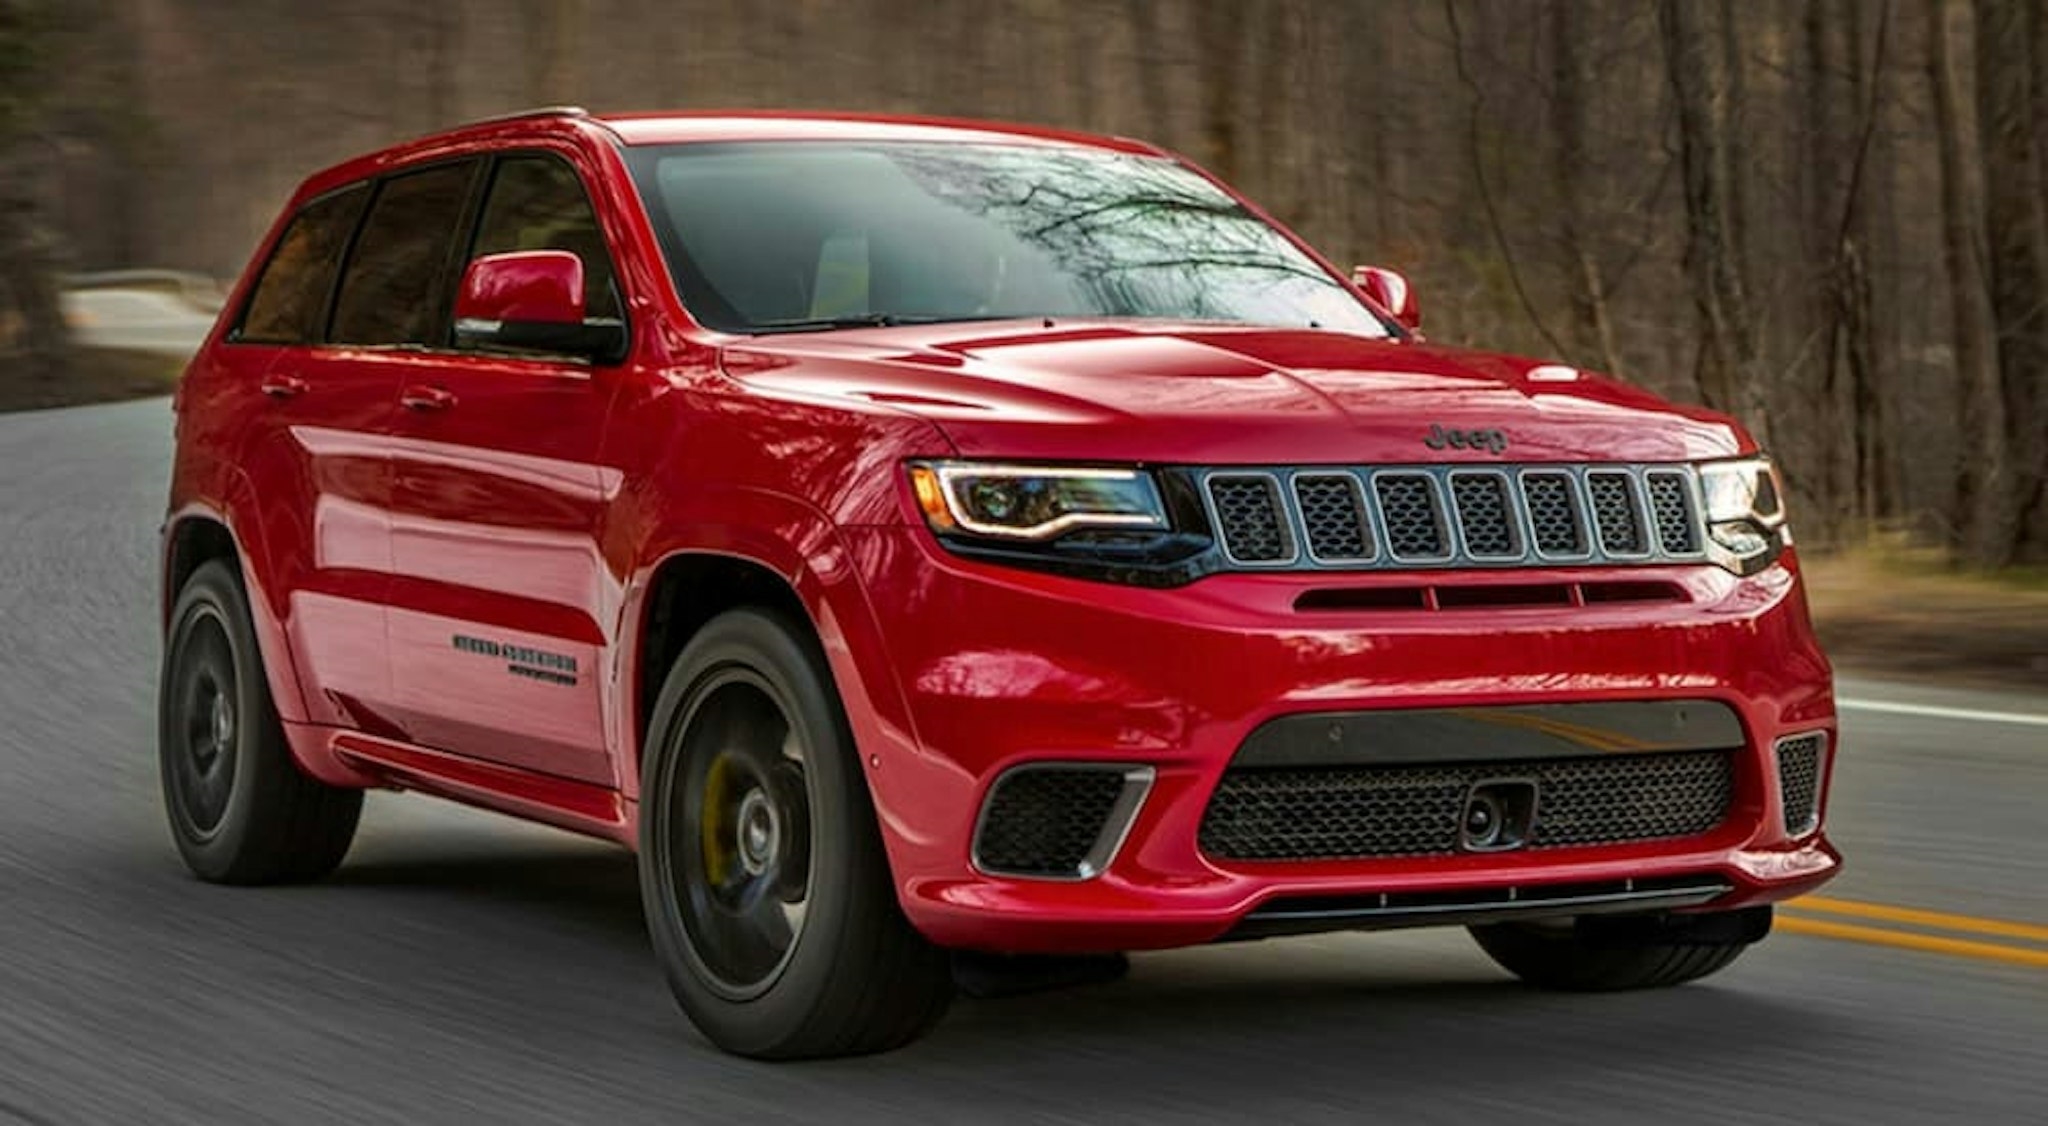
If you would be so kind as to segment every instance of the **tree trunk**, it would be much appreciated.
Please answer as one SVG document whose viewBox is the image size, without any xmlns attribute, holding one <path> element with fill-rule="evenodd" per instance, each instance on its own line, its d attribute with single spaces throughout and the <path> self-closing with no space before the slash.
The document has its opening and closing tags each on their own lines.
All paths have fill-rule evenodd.
<svg viewBox="0 0 2048 1126">
<path fill-rule="evenodd" d="M 1964 0 L 1929 0 L 1928 71 L 1934 98 L 1939 144 L 1945 240 L 1944 256 L 1951 287 L 1955 365 L 1962 391 L 1961 424 L 1963 455 L 1958 469 L 1953 540 L 1964 560 L 1990 566 L 2002 560 L 2011 537 L 2001 501 L 2012 485 L 1996 349 L 1996 326 L 1991 299 L 1983 172 L 1973 140 L 1978 135 L 1975 107 L 1962 90 L 1959 35 L 1968 35 Z"/>
<path fill-rule="evenodd" d="M 1657 12 L 1677 112 L 1687 228 L 1686 265 L 1702 330 L 1701 390 L 1711 406 L 1740 415 L 1760 444 L 1771 446 L 1770 425 L 1757 329 L 1753 317 L 1744 259 L 1743 188 L 1734 147 L 1733 122 L 1741 117 L 1735 100 L 1734 63 L 1727 50 L 1729 38 L 1711 24 L 1710 9 L 1687 0 L 1662 0 Z"/>
<path fill-rule="evenodd" d="M 529 45 L 529 97 L 535 105 L 574 103 L 580 99 L 581 81 L 580 69 L 583 32 L 588 15 L 585 0 L 526 0 L 526 23 Z"/>
<path fill-rule="evenodd" d="M 1590 166 L 1593 155 L 1592 55 L 1584 13 L 1578 0 L 1553 0 L 1549 8 L 1553 47 L 1553 124 L 1557 138 L 1556 154 L 1562 250 L 1572 314 L 1568 336 L 1576 355 L 1593 357 L 1607 374 L 1626 379 L 1616 340 L 1603 269 L 1589 230 L 1589 205 L 1595 189 Z"/>
<path fill-rule="evenodd" d="M 1978 0 L 1976 7 L 1978 110 L 1983 147 L 1992 308 L 1997 327 L 1997 354 L 2013 473 L 1998 498 L 1998 532 L 2010 542 L 1983 562 L 2004 563 L 2016 558 L 2028 536 L 2027 517 L 2037 508 L 2048 472 L 2048 320 L 2048 182 L 2037 143 L 2035 86 L 2041 80 L 2032 21 L 2042 15 L 2039 0 Z"/>
</svg>

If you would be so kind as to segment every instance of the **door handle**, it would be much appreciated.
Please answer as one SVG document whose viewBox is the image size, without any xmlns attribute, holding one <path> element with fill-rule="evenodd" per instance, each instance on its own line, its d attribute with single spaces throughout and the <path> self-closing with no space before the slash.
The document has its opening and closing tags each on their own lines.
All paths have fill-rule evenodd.
<svg viewBox="0 0 2048 1126">
<path fill-rule="evenodd" d="M 444 388 L 432 386 L 415 386 L 407 388 L 402 392 L 400 400 L 402 406 L 412 411 L 435 411 L 448 409 L 457 403 L 456 395 Z"/>
<path fill-rule="evenodd" d="M 265 396 L 279 400 L 293 398 L 305 392 L 308 388 L 307 382 L 301 378 L 289 375 L 269 375 L 259 385 L 260 390 Z"/>
</svg>

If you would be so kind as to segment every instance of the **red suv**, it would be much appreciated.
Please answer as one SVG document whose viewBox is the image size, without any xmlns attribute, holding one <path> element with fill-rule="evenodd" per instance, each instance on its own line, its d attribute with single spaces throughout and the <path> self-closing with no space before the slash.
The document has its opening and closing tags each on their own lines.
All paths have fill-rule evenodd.
<svg viewBox="0 0 2048 1126">
<path fill-rule="evenodd" d="M 202 879 L 247 884 L 322 876 L 344 858 L 365 788 L 415 789 L 616 841 L 637 851 L 652 942 L 682 1008 L 722 1048 L 768 1058 L 856 1053 L 901 1045 L 934 1023 L 954 992 L 953 955 L 1094 955 L 1313 931 L 1460 924 L 1508 971 L 1549 988 L 1665 986 L 1715 972 L 1770 929 L 1770 903 L 1819 886 L 1840 864 L 1819 828 L 1835 735 L 1830 669 L 1812 636 L 1775 470 L 1738 424 L 1566 366 L 1424 344 L 1408 287 L 1389 271 L 1344 273 L 1198 168 L 1139 141 L 963 122 L 820 115 L 604 116 L 554 109 L 467 126 L 314 174 L 287 206 L 183 381 L 163 565 L 162 778 L 177 846 Z"/>
</svg>

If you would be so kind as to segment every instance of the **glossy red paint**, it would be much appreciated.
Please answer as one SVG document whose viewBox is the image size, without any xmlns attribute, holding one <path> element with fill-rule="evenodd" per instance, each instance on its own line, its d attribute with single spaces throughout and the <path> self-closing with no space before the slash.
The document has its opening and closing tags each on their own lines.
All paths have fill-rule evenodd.
<svg viewBox="0 0 2048 1126">
<path fill-rule="evenodd" d="M 1152 322 L 997 322 L 738 338 L 702 329 L 680 302 L 619 150 L 632 144 L 755 139 L 900 139 L 1086 145 L 1157 154 L 1139 142 L 930 119 L 725 114 L 508 119 L 437 135 L 316 173 L 288 207 L 369 177 L 449 158 L 543 151 L 570 162 L 594 203 L 630 326 L 631 352 L 616 365 L 537 356 L 236 343 L 229 332 L 254 283 L 254 268 L 183 380 L 167 544 L 191 521 L 214 521 L 231 534 L 251 596 L 271 685 L 300 764 L 329 782 L 418 788 L 631 844 L 647 699 L 650 595 L 668 565 L 702 557 L 742 562 L 786 583 L 817 630 L 864 763 L 902 904 L 913 922 L 942 944 L 1005 950 L 1123 950 L 1210 940 L 1273 895 L 1399 891 L 1715 872 L 1736 888 L 1717 908 L 1788 897 L 1828 879 L 1839 860 L 1822 835 L 1786 838 L 1768 748 L 1783 733 L 1835 730 L 1829 667 L 1811 636 L 1794 553 L 1747 579 L 1706 564 L 1656 569 L 1682 600 L 1494 609 L 1297 610 L 1304 592 L 1415 583 L 1404 574 L 1218 574 L 1166 591 L 1094 582 L 969 561 L 942 548 L 919 515 L 903 463 L 958 456 L 1159 464 L 1490 462 L 1486 450 L 1424 450 L 1427 424 L 1512 431 L 1515 461 L 1685 461 L 1754 451 L 1738 424 L 1599 377 L 1527 359 L 1323 332 Z M 1672 843 L 1349 863 L 1225 864 L 1197 850 L 1194 826 L 1228 758 L 1254 726 L 1288 711 L 1677 697 L 1725 700 L 1748 729 L 1734 817 L 1713 835 Z M 983 794 L 1004 766 L 1044 758 L 1144 763 L 1158 772 L 1128 843 L 1100 878 L 1070 884 L 985 876 L 970 863 L 969 837 Z M 556 255 L 513 254 L 473 263 L 451 312 L 497 319 L 583 299 Z M 1430 574 L 1435 584 L 1568 584 L 1616 577 L 1612 570 L 1561 568 Z M 1366 298 L 1407 320 L 1416 306 L 1377 274 L 1362 277 Z M 511 651 L 548 673 L 549 680 L 506 675 Z"/>
<path fill-rule="evenodd" d="M 583 260 L 568 251 L 539 250 L 494 254 L 473 260 L 464 271 L 454 313 L 457 319 L 554 324 L 578 324 L 585 318 Z"/>
<path fill-rule="evenodd" d="M 1412 287 L 1404 276 L 1387 268 L 1374 266 L 1357 266 L 1353 272 L 1353 282 L 1373 301 L 1390 312 L 1401 325 L 1412 332 L 1420 331 L 1421 313 L 1418 299 Z"/>
</svg>

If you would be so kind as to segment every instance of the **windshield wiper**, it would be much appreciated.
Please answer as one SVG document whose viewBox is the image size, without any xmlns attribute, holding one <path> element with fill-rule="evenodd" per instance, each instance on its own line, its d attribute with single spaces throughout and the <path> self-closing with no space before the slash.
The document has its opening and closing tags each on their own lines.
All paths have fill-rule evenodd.
<svg viewBox="0 0 2048 1126">
<path fill-rule="evenodd" d="M 883 327 L 983 321 L 1008 318 L 991 315 L 970 315 L 956 316 L 897 314 L 885 312 L 875 312 L 824 317 L 774 319 L 751 322 L 742 332 L 789 332 L 822 331 L 846 328 Z"/>
</svg>

